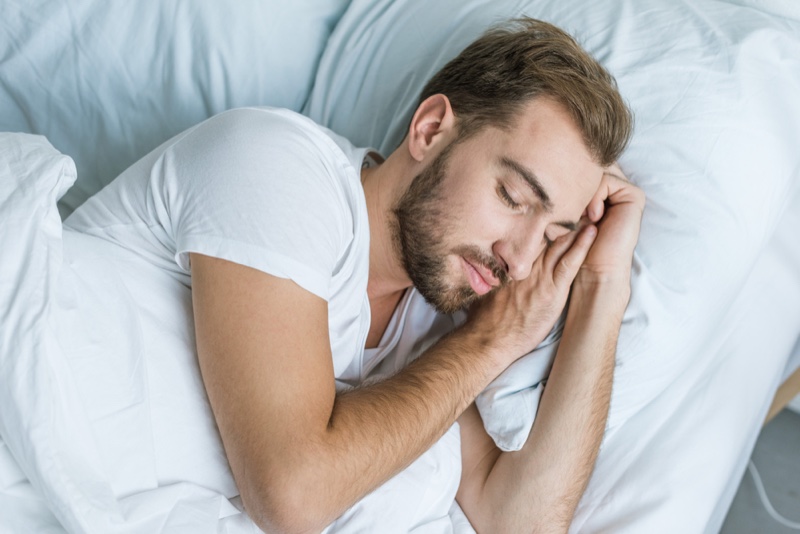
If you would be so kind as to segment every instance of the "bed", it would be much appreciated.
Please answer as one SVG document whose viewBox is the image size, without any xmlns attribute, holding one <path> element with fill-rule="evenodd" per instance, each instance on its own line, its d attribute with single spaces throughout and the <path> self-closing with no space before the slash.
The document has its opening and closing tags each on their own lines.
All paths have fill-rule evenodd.
<svg viewBox="0 0 800 534">
<path fill-rule="evenodd" d="M 637 118 L 634 137 L 620 164 L 649 197 L 635 258 L 631 302 L 621 331 L 610 417 L 596 468 L 572 522 L 572 532 L 718 532 L 776 391 L 800 366 L 800 69 L 800 6 L 791 0 L 618 0 L 589 4 L 575 0 L 387 0 L 245 1 L 223 6 L 174 1 L 155 3 L 33 1 L 22 4 L 3 0 L 4 37 L 0 42 L 0 131 L 36 133 L 0 136 L 0 238 L 3 244 L 0 291 L 4 311 L 0 337 L 0 532 L 258 532 L 239 503 L 192 354 L 191 324 L 185 324 L 188 288 L 160 277 L 137 257 L 62 227 L 61 220 L 138 158 L 192 124 L 236 106 L 270 105 L 298 110 L 355 142 L 388 153 L 398 144 L 424 80 L 492 23 L 522 14 L 549 21 L 569 31 L 612 72 Z M 535 421 L 534 391 L 540 390 L 546 367 L 527 360 L 508 370 L 483 396 L 481 411 L 491 435 L 506 449 L 517 447 Z M 392 531 L 380 519 L 378 499 L 351 514 L 355 519 L 329 532 Z M 414 532 L 472 532 L 467 520 L 454 504 L 440 521 L 421 523 Z"/>
</svg>

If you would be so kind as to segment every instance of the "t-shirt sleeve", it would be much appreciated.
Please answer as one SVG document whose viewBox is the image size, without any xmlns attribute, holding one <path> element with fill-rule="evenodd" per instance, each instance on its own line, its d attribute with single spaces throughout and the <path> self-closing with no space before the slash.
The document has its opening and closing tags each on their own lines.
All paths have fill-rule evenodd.
<svg viewBox="0 0 800 534">
<path fill-rule="evenodd" d="M 327 300 L 336 266 L 352 238 L 353 216 L 349 205 L 344 180 L 347 160 L 336 152 L 333 142 L 296 118 L 256 109 L 245 109 L 226 112 L 202 123 L 164 153 L 153 169 L 165 213 L 175 240 L 175 260 L 181 268 L 190 271 L 189 253 L 194 252 L 223 259 L 257 269 L 278 277 L 290 279 L 305 289 Z"/>
</svg>

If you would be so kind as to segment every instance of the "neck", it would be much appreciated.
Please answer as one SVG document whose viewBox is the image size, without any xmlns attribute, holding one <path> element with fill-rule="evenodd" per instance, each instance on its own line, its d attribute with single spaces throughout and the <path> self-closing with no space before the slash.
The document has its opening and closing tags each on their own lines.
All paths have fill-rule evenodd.
<svg viewBox="0 0 800 534">
<path fill-rule="evenodd" d="M 367 207 L 370 232 L 370 256 L 368 290 L 369 301 L 378 301 L 398 299 L 400 294 L 413 284 L 403 267 L 399 249 L 395 244 L 393 232 L 395 222 L 393 208 L 396 203 L 407 187 L 407 183 L 395 153 L 377 167 L 361 170 L 361 176 Z"/>
</svg>

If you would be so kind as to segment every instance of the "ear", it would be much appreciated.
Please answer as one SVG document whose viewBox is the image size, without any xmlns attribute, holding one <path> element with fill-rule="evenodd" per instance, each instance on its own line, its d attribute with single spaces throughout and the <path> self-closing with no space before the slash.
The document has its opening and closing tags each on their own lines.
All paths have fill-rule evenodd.
<svg viewBox="0 0 800 534">
<path fill-rule="evenodd" d="M 435 94 L 424 100 L 418 107 L 411 121 L 407 138 L 409 153 L 414 160 L 421 162 L 432 152 L 437 152 L 444 143 L 450 143 L 456 132 L 455 127 L 456 123 L 449 99 L 443 94 Z"/>
</svg>

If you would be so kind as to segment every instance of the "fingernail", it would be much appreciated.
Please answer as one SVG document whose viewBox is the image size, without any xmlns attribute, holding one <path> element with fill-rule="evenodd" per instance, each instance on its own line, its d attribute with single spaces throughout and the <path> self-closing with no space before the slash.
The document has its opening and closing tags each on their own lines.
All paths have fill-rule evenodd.
<svg viewBox="0 0 800 534">
<path fill-rule="evenodd" d="M 594 237 L 597 231 L 597 229 L 595 226 L 591 225 L 587 227 L 587 233 L 590 237 Z"/>
</svg>

